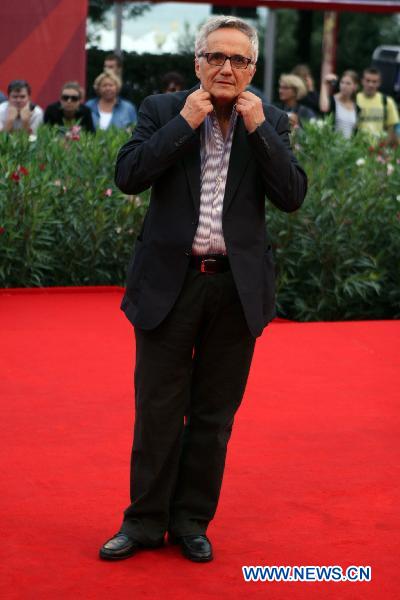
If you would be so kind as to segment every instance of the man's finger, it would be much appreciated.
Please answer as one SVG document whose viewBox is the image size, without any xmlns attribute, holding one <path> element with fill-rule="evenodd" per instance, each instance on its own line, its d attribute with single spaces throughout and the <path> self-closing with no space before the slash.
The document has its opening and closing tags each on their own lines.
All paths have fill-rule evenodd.
<svg viewBox="0 0 400 600">
<path fill-rule="evenodd" d="M 260 98 L 253 93 L 248 91 L 244 91 L 239 94 L 238 98 L 248 99 L 249 100 L 260 100 Z"/>
<path fill-rule="evenodd" d="M 211 96 L 209 92 L 205 90 L 202 89 L 198 89 L 200 90 L 197 90 L 187 97 L 206 98 L 210 98 Z"/>
</svg>

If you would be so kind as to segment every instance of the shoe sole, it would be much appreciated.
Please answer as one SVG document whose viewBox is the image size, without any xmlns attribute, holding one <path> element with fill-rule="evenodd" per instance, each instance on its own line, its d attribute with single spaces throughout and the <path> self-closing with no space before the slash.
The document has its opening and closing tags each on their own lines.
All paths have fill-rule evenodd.
<svg viewBox="0 0 400 600">
<path fill-rule="evenodd" d="M 129 558 L 134 555 L 139 548 L 135 548 L 133 551 L 123 555 L 115 556 L 110 555 L 102 552 L 102 550 L 99 551 L 99 556 L 102 560 L 113 561 L 123 560 Z"/>
<path fill-rule="evenodd" d="M 198 562 L 200 563 L 205 562 L 209 562 L 213 560 L 213 555 L 205 557 L 195 557 L 188 554 L 186 554 L 182 549 L 182 553 L 184 557 L 193 562 Z"/>
</svg>

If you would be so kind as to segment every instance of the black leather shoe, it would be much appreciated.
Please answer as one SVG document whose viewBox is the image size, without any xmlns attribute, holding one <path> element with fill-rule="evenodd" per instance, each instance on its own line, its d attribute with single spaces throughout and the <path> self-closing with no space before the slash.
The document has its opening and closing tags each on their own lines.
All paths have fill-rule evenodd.
<svg viewBox="0 0 400 600">
<path fill-rule="evenodd" d="M 213 552 L 211 543 L 205 535 L 200 535 L 198 534 L 174 537 L 176 536 L 169 534 L 168 538 L 171 543 L 180 545 L 181 550 L 183 555 L 190 560 L 196 562 L 207 562 L 213 560 Z"/>
<path fill-rule="evenodd" d="M 143 548 L 158 547 L 163 546 L 164 540 L 162 539 L 154 545 L 150 546 L 143 544 L 123 533 L 118 532 L 101 547 L 99 554 L 100 558 L 107 560 L 121 560 L 130 557 L 138 550 Z"/>
</svg>

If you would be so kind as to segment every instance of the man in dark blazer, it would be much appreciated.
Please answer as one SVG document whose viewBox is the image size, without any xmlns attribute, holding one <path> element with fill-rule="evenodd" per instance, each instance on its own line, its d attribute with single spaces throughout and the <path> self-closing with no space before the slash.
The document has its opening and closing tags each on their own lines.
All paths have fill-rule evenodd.
<svg viewBox="0 0 400 600">
<path fill-rule="evenodd" d="M 179 544 L 186 559 L 203 562 L 213 559 L 212 545 L 206 534 L 207 526 L 215 514 L 223 476 L 226 450 L 235 414 L 243 396 L 256 339 L 274 315 L 274 270 L 271 248 L 267 240 L 265 220 L 265 195 L 282 211 L 292 212 L 301 206 L 306 192 L 307 178 L 290 150 L 287 115 L 275 107 L 263 105 L 261 99 L 245 89 L 254 75 L 258 49 L 257 35 L 254 29 L 236 17 L 217 16 L 206 22 L 196 40 L 195 70 L 201 86 L 188 91 L 147 97 L 140 108 L 138 124 L 132 138 L 119 152 L 116 169 L 116 183 L 126 194 L 137 194 L 152 186 L 150 204 L 128 271 L 127 289 L 121 306 L 136 330 L 135 398 L 136 413 L 131 468 L 131 505 L 126 509 L 120 530 L 100 548 L 100 557 L 111 561 L 132 556 L 139 548 L 161 546 L 166 531 L 170 542 Z"/>
</svg>

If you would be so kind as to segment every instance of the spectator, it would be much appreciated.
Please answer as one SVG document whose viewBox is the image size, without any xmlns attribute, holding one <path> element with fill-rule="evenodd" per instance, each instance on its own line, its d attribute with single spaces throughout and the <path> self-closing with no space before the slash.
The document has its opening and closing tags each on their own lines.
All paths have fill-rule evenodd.
<svg viewBox="0 0 400 600">
<path fill-rule="evenodd" d="M 397 143 L 396 128 L 399 122 L 399 114 L 394 100 L 389 96 L 378 91 L 381 84 L 381 76 L 380 71 L 373 67 L 369 67 L 363 71 L 362 86 L 363 90 L 358 93 L 356 98 L 357 104 L 360 108 L 359 123 L 359 129 L 365 131 L 369 132 L 378 137 L 382 132 L 386 131 L 388 135 L 388 139 L 390 143 Z"/>
<path fill-rule="evenodd" d="M 133 86 L 131 82 L 123 80 L 123 61 L 121 56 L 117 54 L 112 53 L 107 55 L 104 60 L 103 69 L 104 72 L 111 72 L 115 74 L 121 81 L 121 89 L 119 95 L 120 97 L 133 103 L 134 102 L 133 93 Z"/>
<path fill-rule="evenodd" d="M 8 100 L 0 104 L 0 131 L 11 132 L 17 130 L 24 130 L 29 133 L 35 133 L 43 120 L 43 110 L 31 101 L 31 88 L 28 82 L 24 80 L 13 80 L 9 85 L 7 90 L 8 96 Z"/>
<path fill-rule="evenodd" d="M 161 92 L 163 93 L 180 91 L 185 89 L 185 82 L 183 77 L 180 73 L 176 72 L 168 72 L 162 77 L 161 82 Z"/>
<path fill-rule="evenodd" d="M 109 71 L 99 75 L 94 82 L 94 89 L 99 97 L 87 101 L 86 105 L 91 110 L 93 123 L 96 129 L 107 129 L 111 126 L 123 128 L 136 124 L 137 114 L 135 106 L 130 102 L 119 97 L 118 95 L 121 88 L 121 80 L 113 72 Z"/>
<path fill-rule="evenodd" d="M 325 114 L 328 113 L 333 113 L 335 130 L 341 132 L 345 138 L 349 139 L 356 130 L 359 110 L 355 100 L 356 93 L 359 86 L 359 79 L 357 73 L 352 70 L 347 70 L 342 75 L 340 79 L 338 93 L 332 94 L 333 88 L 337 81 L 337 76 L 329 73 L 321 84 L 320 99 L 320 111 Z"/>
<path fill-rule="evenodd" d="M 1 103 L 7 100 L 7 98 L 1 91 L 0 89 L 0 103 Z"/>
<path fill-rule="evenodd" d="M 81 91 L 81 86 L 76 82 L 67 82 L 63 85 L 60 96 L 60 100 L 51 104 L 46 108 L 44 116 L 44 123 L 51 125 L 57 125 L 69 128 L 75 125 L 79 125 L 87 131 L 94 132 L 95 130 L 90 109 L 81 103 L 82 96 Z"/>
<path fill-rule="evenodd" d="M 291 126 L 294 127 L 301 127 L 303 122 L 308 120 L 316 116 L 312 110 L 299 103 L 299 102 L 307 93 L 306 86 L 300 77 L 292 74 L 281 74 L 279 81 L 279 93 L 280 103 L 277 104 L 278 107 L 287 112 Z"/>
<path fill-rule="evenodd" d="M 302 105 L 303 105 L 309 108 L 317 115 L 319 112 L 319 95 L 315 88 L 315 83 L 309 66 L 305 64 L 298 64 L 293 69 L 291 73 L 301 78 L 304 83 L 306 87 L 307 93 L 302 99 Z"/>
</svg>

